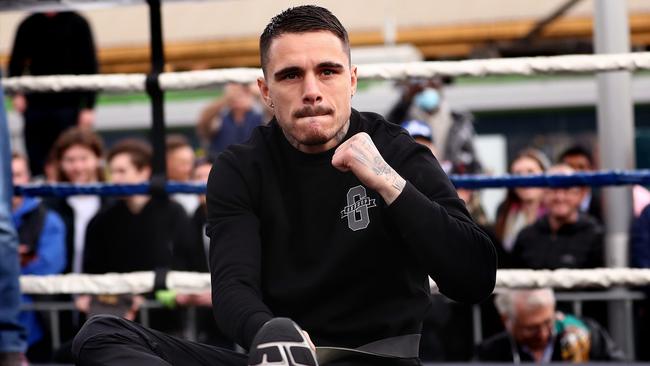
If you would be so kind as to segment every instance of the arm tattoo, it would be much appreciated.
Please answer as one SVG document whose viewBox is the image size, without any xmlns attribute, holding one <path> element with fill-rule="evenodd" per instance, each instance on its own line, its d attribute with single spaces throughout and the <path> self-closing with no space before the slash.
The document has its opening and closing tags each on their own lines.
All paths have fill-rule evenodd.
<svg viewBox="0 0 650 366">
<path fill-rule="evenodd" d="M 385 162 L 383 160 L 380 156 L 375 156 L 374 161 L 373 168 L 372 168 L 375 174 L 379 176 L 386 175 L 390 175 L 392 172 L 392 168 Z"/>
<path fill-rule="evenodd" d="M 396 174 L 395 173 L 392 177 L 392 181 L 391 183 L 394 188 L 400 192 L 402 192 L 406 184 L 406 181 L 402 178 L 401 178 Z"/>
<path fill-rule="evenodd" d="M 406 183 L 404 179 L 399 176 L 396 171 L 385 162 L 380 156 L 376 156 L 374 160 L 375 165 L 373 168 L 373 170 L 377 176 L 384 176 L 386 180 L 390 182 L 392 187 L 401 192 L 404 188 Z"/>
<path fill-rule="evenodd" d="M 353 157 L 362 164 L 367 167 L 370 167 L 370 162 L 364 151 L 355 145 L 350 145 L 350 147 L 354 153 Z"/>
</svg>

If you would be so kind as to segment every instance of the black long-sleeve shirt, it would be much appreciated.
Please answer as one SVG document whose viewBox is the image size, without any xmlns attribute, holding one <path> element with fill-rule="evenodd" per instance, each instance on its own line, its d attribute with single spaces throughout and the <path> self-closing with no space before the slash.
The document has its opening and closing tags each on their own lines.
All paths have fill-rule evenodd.
<svg viewBox="0 0 650 366">
<path fill-rule="evenodd" d="M 178 262 L 184 259 L 178 257 L 178 249 L 187 245 L 186 241 L 190 240 L 193 236 L 190 225 L 190 221 L 182 207 L 177 203 L 165 197 L 157 197 L 153 196 L 138 213 L 133 213 L 128 207 L 124 200 L 120 200 L 98 213 L 89 223 L 86 233 L 83 267 L 84 273 L 128 272 L 153 270 L 159 268 L 176 268 Z"/>
<path fill-rule="evenodd" d="M 442 293 L 458 301 L 477 302 L 490 294 L 495 284 L 496 264 L 495 250 L 489 239 L 471 219 L 449 180 L 429 150 L 418 144 L 399 126 L 386 122 L 380 115 L 352 111 L 347 139 L 359 132 L 367 131 L 384 158 L 408 183 L 397 199 L 388 207 L 377 192 L 363 186 L 352 172 L 340 172 L 330 164 L 335 149 L 319 154 L 304 154 L 289 145 L 276 121 L 257 129 L 246 144 L 232 146 L 218 157 L 208 181 L 208 233 L 211 237 L 210 260 L 215 318 L 222 330 L 244 347 L 248 347 L 259 327 L 273 316 L 289 316 L 309 332 L 316 345 L 355 347 L 383 338 L 420 332 L 422 319 L 430 303 L 427 273 L 437 282 Z"/>
<path fill-rule="evenodd" d="M 68 74 L 94 74 L 98 72 L 98 65 L 92 33 L 88 22 L 79 14 L 72 12 L 61 12 L 54 15 L 49 15 L 42 13 L 32 14 L 22 21 L 17 30 L 9 63 L 9 76 L 30 75 L 34 76 Z M 65 107 L 94 108 L 96 92 L 66 92 L 64 93 L 30 93 L 26 95 L 28 104 L 28 108 L 41 106 L 54 107 Z"/>
</svg>

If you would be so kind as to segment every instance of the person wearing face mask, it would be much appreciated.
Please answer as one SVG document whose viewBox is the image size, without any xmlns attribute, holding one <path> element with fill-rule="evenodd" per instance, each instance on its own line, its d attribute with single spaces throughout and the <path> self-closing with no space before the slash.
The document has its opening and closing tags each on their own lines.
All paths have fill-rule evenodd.
<svg viewBox="0 0 650 366">
<path fill-rule="evenodd" d="M 416 120 L 425 121 L 430 127 L 435 138 L 435 147 L 438 152 L 436 156 L 440 162 L 448 162 L 450 166 L 460 166 L 469 171 L 481 171 L 481 165 L 474 148 L 473 140 L 475 133 L 473 125 L 474 120 L 472 115 L 468 112 L 453 111 L 444 96 L 443 89 L 443 84 L 449 81 L 438 78 L 422 81 L 410 82 L 405 86 L 400 99 L 393 107 L 389 113 L 387 119 L 395 124 L 401 124 L 408 120 Z"/>
</svg>

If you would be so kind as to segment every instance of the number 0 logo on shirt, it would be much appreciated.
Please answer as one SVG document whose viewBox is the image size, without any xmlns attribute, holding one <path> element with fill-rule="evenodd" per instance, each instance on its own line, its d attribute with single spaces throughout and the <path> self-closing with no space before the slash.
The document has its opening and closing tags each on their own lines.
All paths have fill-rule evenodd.
<svg viewBox="0 0 650 366">
<path fill-rule="evenodd" d="M 347 204 L 341 212 L 341 218 L 347 218 L 349 228 L 354 231 L 356 231 L 367 228 L 370 222 L 369 208 L 376 207 L 375 199 L 367 197 L 367 193 L 365 187 L 361 185 L 350 188 L 347 194 Z"/>
</svg>

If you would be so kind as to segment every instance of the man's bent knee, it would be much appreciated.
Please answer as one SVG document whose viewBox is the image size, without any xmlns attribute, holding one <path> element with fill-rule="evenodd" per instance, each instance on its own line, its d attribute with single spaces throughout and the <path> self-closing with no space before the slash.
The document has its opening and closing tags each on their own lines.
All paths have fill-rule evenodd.
<svg viewBox="0 0 650 366">
<path fill-rule="evenodd" d="M 113 335 L 119 330 L 124 330 L 126 322 L 123 318 L 111 315 L 95 315 L 86 321 L 73 340 L 72 348 L 72 352 L 75 359 L 78 360 L 84 344 L 90 339 L 96 337 L 100 337 L 104 335 L 109 336 Z"/>
</svg>

